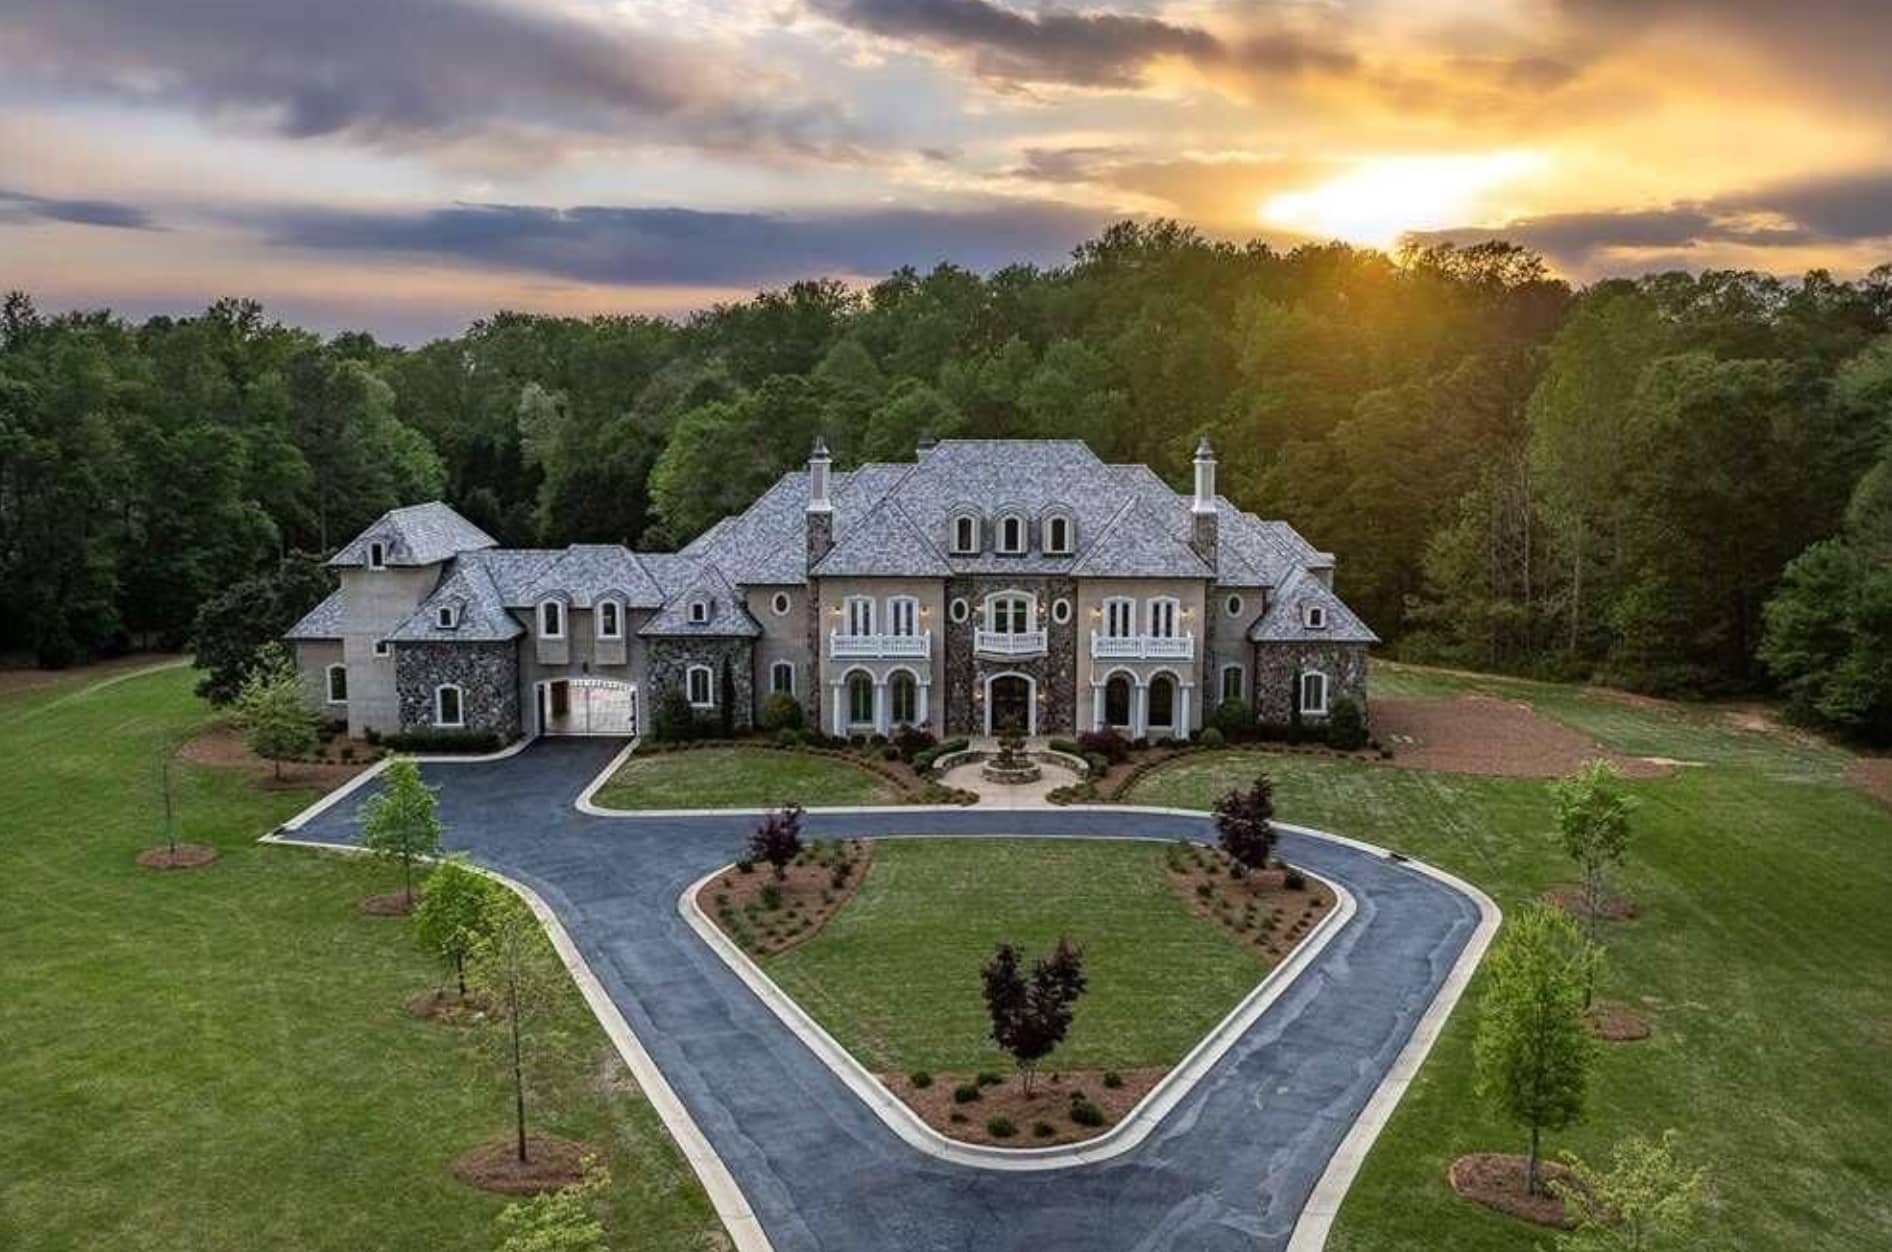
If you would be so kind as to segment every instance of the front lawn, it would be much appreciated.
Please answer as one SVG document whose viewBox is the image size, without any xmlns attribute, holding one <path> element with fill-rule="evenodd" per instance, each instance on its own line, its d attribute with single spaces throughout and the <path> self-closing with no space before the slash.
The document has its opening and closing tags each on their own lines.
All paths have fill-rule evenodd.
<svg viewBox="0 0 1892 1252">
<path fill-rule="evenodd" d="M 723 808 L 774 808 L 793 801 L 808 807 L 893 804 L 900 800 L 899 789 L 888 779 L 836 757 L 758 747 L 717 747 L 632 755 L 593 798 L 600 807 L 623 810 Z"/>
<path fill-rule="evenodd" d="M 181 837 L 220 849 L 209 868 L 161 873 L 135 867 L 133 854 L 157 841 L 156 748 L 163 736 L 187 737 L 210 721 L 188 670 L 172 670 L 85 692 L 86 677 L 0 699 L 0 882 L 5 883 L 0 950 L 0 1245 L 10 1249 L 465 1249 L 490 1247 L 499 1198 L 469 1190 L 447 1172 L 455 1154 L 510 1129 L 511 1088 L 483 1031 L 434 1026 L 410 1016 L 403 1003 L 439 977 L 399 920 L 363 916 L 357 901 L 395 883 L 389 869 L 351 858 L 254 844 L 255 837 L 308 802 L 312 794 L 259 790 L 243 772 L 184 765 L 177 772 Z M 723 1237 L 704 1194 L 578 996 L 567 984 L 554 1009 L 561 1041 L 529 1092 L 537 1129 L 607 1146 L 616 1178 L 611 1204 L 618 1247 L 696 1251 Z"/>
<path fill-rule="evenodd" d="M 1703 1247 L 1880 1250 L 1892 1241 L 1892 945 L 1892 814 L 1845 781 L 1846 754 L 1784 733 L 1740 729 L 1724 708 L 1648 706 L 1560 687 L 1394 670 L 1376 692 L 1394 686 L 1402 698 L 1453 697 L 1463 690 L 1494 688 L 1625 753 L 1701 762 L 1631 786 L 1640 799 L 1631 864 L 1616 882 L 1643 907 L 1640 918 L 1606 927 L 1610 958 L 1601 994 L 1642 1008 L 1656 1026 L 1650 1041 L 1605 1047 L 1587 1122 L 1547 1142 L 1596 1160 L 1623 1134 L 1679 1128 L 1690 1154 L 1712 1167 L 1716 1194 Z M 1574 873 L 1553 845 L 1550 803 L 1540 780 L 1441 774 L 1296 756 L 1229 752 L 1191 755 L 1142 778 L 1129 802 L 1200 807 L 1262 768 L 1276 781 L 1279 817 L 1389 845 L 1467 877 L 1512 910 Z M 1522 1151 L 1520 1135 L 1488 1114 L 1473 1092 L 1471 1049 L 1480 984 L 1476 980 L 1349 1192 L 1328 1248 L 1342 1252 L 1428 1247 L 1523 1252 L 1544 1243 L 1543 1234 L 1454 1197 L 1444 1179 L 1448 1163 L 1467 1151 Z"/>
</svg>

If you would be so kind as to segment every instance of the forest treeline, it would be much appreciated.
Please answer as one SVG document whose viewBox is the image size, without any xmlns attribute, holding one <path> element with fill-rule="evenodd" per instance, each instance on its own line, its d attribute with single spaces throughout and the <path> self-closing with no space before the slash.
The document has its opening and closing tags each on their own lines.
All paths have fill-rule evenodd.
<svg viewBox="0 0 1892 1252">
<path fill-rule="evenodd" d="M 1055 268 L 901 270 L 867 291 L 815 280 L 680 319 L 498 315 L 414 349 L 281 326 L 250 301 L 221 301 L 200 316 L 129 322 L 100 311 L 43 317 L 18 293 L 0 311 L 0 643 L 54 665 L 134 645 L 184 643 L 200 602 L 299 553 L 329 551 L 389 506 L 439 496 L 509 545 L 611 540 L 669 548 L 746 503 L 825 434 L 840 463 L 909 457 L 921 436 L 1082 437 L 1107 459 L 1146 462 L 1183 487 L 1194 442 L 1206 432 L 1222 454 L 1222 489 L 1246 509 L 1288 520 L 1340 558 L 1340 588 L 1398 654 L 1462 665 L 1606 681 L 1665 694 L 1782 689 L 1801 711 L 1880 736 L 1892 731 L 1892 266 L 1850 283 L 1816 272 L 1794 282 L 1751 272 L 1664 273 L 1572 290 L 1530 252 L 1502 243 L 1381 253 L 1336 244 L 1285 251 L 1212 242 L 1170 222 L 1116 225 Z"/>
</svg>

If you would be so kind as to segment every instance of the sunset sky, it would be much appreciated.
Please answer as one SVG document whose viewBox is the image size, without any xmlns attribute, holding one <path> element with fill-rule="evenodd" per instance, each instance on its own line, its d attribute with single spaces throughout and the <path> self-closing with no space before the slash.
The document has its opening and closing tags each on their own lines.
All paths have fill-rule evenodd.
<svg viewBox="0 0 1892 1252">
<path fill-rule="evenodd" d="M 816 273 L 867 282 L 898 265 L 1056 263 L 1098 226 L 1120 216 L 1177 216 L 1220 238 L 1393 244 L 1408 232 L 1471 240 L 1497 233 L 1537 248 L 1571 278 L 1681 266 L 1859 273 L 1892 259 L 1892 9 L 1887 0 L 1104 0 L 91 0 L 0 0 L 0 287 L 25 287 L 48 309 L 107 304 L 130 315 L 192 311 L 220 294 L 254 295 L 285 319 L 416 342 L 496 308 L 674 313 Z"/>
</svg>

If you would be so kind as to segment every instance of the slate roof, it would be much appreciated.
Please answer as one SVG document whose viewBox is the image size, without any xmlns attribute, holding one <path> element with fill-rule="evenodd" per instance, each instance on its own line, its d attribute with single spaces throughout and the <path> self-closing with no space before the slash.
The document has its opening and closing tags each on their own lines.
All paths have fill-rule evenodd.
<svg viewBox="0 0 1892 1252">
<path fill-rule="evenodd" d="M 461 563 L 477 563 L 484 569 L 501 598 L 502 603 L 510 607 L 530 607 L 534 602 L 529 593 L 541 574 L 563 555 L 562 549 L 506 549 L 496 548 L 464 554 L 460 559 Z"/>
<path fill-rule="evenodd" d="M 1254 642 L 1378 643 L 1379 639 L 1349 607 L 1314 574 L 1304 569 L 1296 569 L 1272 596 L 1268 610 L 1249 628 L 1248 637 Z M 1303 611 L 1308 605 L 1322 605 L 1326 610 L 1326 626 L 1319 628 L 1305 626 Z"/>
<path fill-rule="evenodd" d="M 344 610 L 342 592 L 338 589 L 327 596 L 290 629 L 283 637 L 288 640 L 318 640 L 341 639 L 343 634 Z"/>
<path fill-rule="evenodd" d="M 1192 547 L 1156 518 L 1154 507 L 1146 497 L 1138 496 L 1125 503 L 1099 536 L 1095 537 L 1070 569 L 1075 577 L 1208 578 L 1212 571 Z"/>
<path fill-rule="evenodd" d="M 815 566 L 814 573 L 820 576 L 873 575 L 891 568 L 916 576 L 942 578 L 952 575 L 952 567 L 896 500 L 883 498 L 859 523 L 848 527 L 825 557 Z"/>
<path fill-rule="evenodd" d="M 674 596 L 638 633 L 646 637 L 752 637 L 762 634 L 761 627 L 748 612 L 741 596 L 714 566 L 700 565 L 696 576 L 683 586 Z M 699 599 L 708 599 L 710 606 L 708 621 L 700 623 L 689 621 L 689 604 Z"/>
<path fill-rule="evenodd" d="M 434 641 L 457 642 L 487 642 L 512 640 L 525 632 L 525 628 L 508 610 L 485 561 L 457 559 L 434 591 L 422 603 L 414 613 L 388 636 L 396 642 Z M 437 623 L 437 610 L 446 604 L 456 608 L 456 626 L 442 629 Z"/>
<path fill-rule="evenodd" d="M 366 566 L 371 542 L 380 541 L 386 544 L 385 563 L 391 566 L 420 566 L 441 563 L 464 551 L 496 547 L 496 541 L 441 501 L 396 508 L 384 514 L 332 557 L 328 565 L 346 567 Z"/>
<path fill-rule="evenodd" d="M 664 602 L 664 593 L 633 552 L 619 544 L 579 544 L 568 547 L 538 575 L 524 592 L 530 604 L 554 595 L 567 600 L 575 608 L 589 608 L 600 599 L 615 595 L 629 608 L 657 608 Z"/>
</svg>

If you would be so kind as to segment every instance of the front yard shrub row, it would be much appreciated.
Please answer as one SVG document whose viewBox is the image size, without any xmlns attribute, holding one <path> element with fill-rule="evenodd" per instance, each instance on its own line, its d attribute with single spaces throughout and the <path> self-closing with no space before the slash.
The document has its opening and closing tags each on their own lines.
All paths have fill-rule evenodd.
<svg viewBox="0 0 1892 1252">
<path fill-rule="evenodd" d="M 503 739 L 497 732 L 464 730 L 428 730 L 381 735 L 378 740 L 380 745 L 394 752 L 411 753 L 451 753 L 482 754 L 499 750 L 505 744 Z"/>
</svg>

